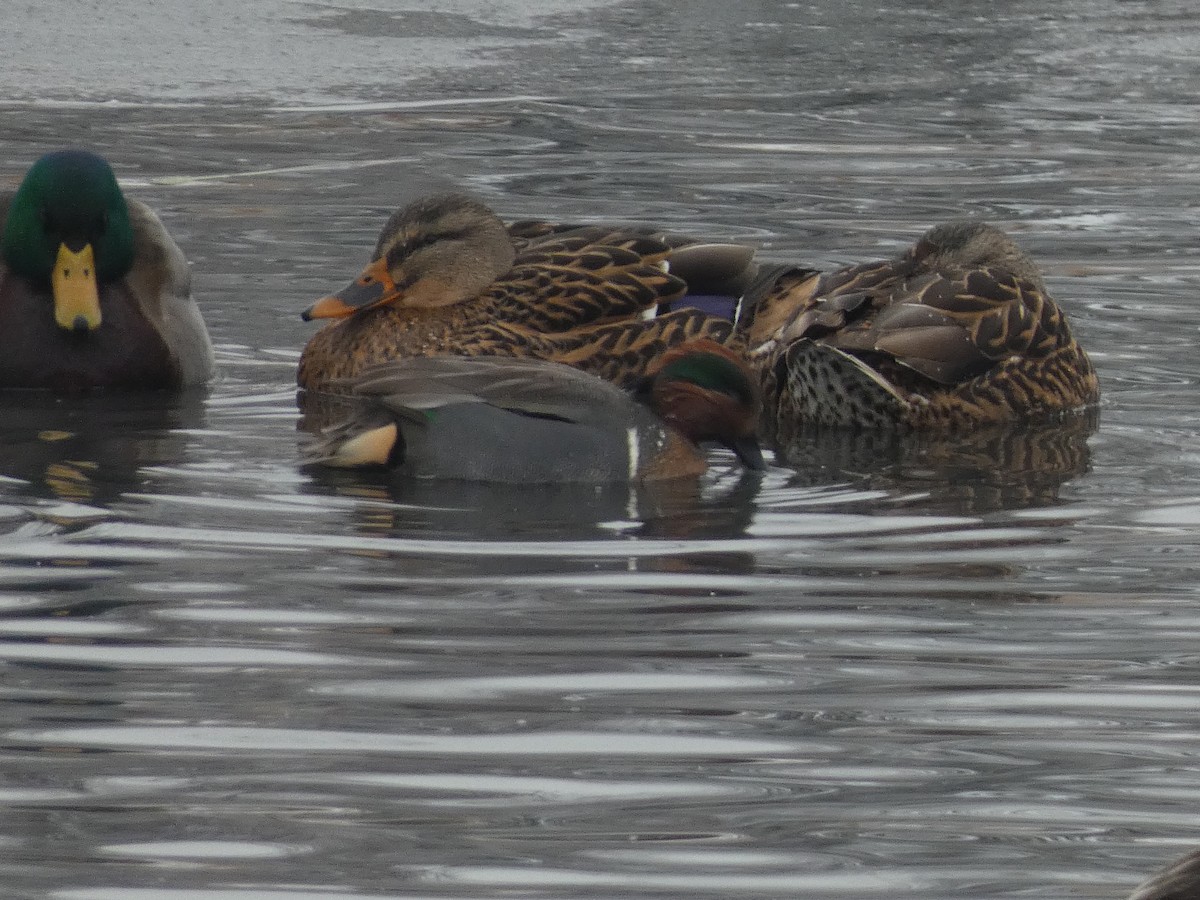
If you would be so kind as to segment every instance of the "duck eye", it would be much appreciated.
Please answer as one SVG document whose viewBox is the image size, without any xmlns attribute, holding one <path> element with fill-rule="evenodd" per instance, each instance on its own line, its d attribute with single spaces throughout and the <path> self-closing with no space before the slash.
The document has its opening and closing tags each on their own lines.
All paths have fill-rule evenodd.
<svg viewBox="0 0 1200 900">
<path fill-rule="evenodd" d="M 406 257 L 411 255 L 417 251 L 434 244 L 438 241 L 438 237 L 428 234 L 421 234 L 413 237 L 404 242 L 400 256 Z"/>
<path fill-rule="evenodd" d="M 97 217 L 94 226 L 94 230 L 97 235 L 102 235 L 106 230 L 109 223 L 109 216 L 106 210 Z"/>
</svg>

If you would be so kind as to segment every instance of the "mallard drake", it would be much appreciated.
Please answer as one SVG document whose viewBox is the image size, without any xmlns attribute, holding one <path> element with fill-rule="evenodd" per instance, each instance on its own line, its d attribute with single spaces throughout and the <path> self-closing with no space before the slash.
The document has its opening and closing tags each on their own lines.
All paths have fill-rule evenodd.
<svg viewBox="0 0 1200 900">
<path fill-rule="evenodd" d="M 1038 271 L 1027 255 L 1004 232 L 985 224 L 960 222 L 935 226 L 900 256 L 822 274 L 797 267 L 764 274 L 743 300 L 739 324 L 765 389 L 764 432 L 777 438 L 813 425 L 947 429 L 1062 415 L 1095 404 L 1099 395 L 1098 380 L 1089 358 L 1073 337 L 1064 313 L 1049 296 Z"/>
<path fill-rule="evenodd" d="M 681 340 L 705 336 L 721 342 L 731 339 L 731 323 L 689 307 L 645 324 L 642 319 L 690 291 L 739 292 L 752 268 L 753 249 L 736 245 L 695 243 L 636 228 L 580 227 L 530 221 L 506 226 L 489 208 L 462 194 L 441 194 L 416 201 L 391 215 L 378 240 L 369 266 L 344 290 L 315 302 L 302 317 L 335 319 L 311 338 L 301 356 L 297 380 L 302 388 L 327 391 L 376 363 L 400 357 L 446 355 L 526 357 L 562 361 L 630 386 L 643 376 L 654 357 Z"/>
<path fill-rule="evenodd" d="M 98 388 L 141 389 L 177 389 L 206 382 L 213 369 L 213 351 L 204 323 L 190 295 L 190 272 L 185 258 L 156 215 L 141 202 L 124 197 L 106 160 L 83 150 L 65 150 L 45 155 L 35 162 L 16 191 L 0 197 L 0 388 L 48 388 L 62 392 Z"/>
<path fill-rule="evenodd" d="M 347 421 L 325 432 L 304 454 L 305 463 L 335 467 L 387 467 L 409 477 L 526 483 L 644 481 L 700 475 L 707 465 L 698 444 L 714 440 L 733 450 L 748 468 L 761 469 L 764 463 L 756 438 L 760 396 L 753 376 L 739 354 L 706 339 L 679 346 L 663 354 L 633 395 L 604 380 L 565 365 L 542 360 L 495 357 L 411 357 L 369 367 L 351 386 L 358 408 Z"/>
</svg>

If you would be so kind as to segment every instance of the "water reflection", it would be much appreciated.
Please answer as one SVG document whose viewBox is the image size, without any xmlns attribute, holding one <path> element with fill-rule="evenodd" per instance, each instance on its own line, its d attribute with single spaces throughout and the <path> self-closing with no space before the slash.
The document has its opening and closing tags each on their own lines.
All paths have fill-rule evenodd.
<svg viewBox="0 0 1200 900">
<path fill-rule="evenodd" d="M 141 395 L 103 394 L 58 397 L 42 391 L 15 392 L 0 392 L 0 475 L 15 480 L 13 485 L 22 495 L 105 507 L 128 491 L 145 487 L 145 466 L 176 464 L 183 458 L 190 432 L 205 426 L 203 396 L 193 394 L 180 397 L 158 392 Z"/>
<path fill-rule="evenodd" d="M 930 502 L 918 506 L 930 512 L 983 513 L 999 510 L 1047 506 L 1057 503 L 1062 486 L 1089 470 L 1091 455 L 1087 441 L 1099 425 L 1099 412 L 1094 409 L 1062 421 L 991 426 L 949 435 L 919 432 L 839 430 L 800 430 L 779 436 L 777 459 L 794 469 L 793 483 L 811 485 L 851 482 L 861 488 L 897 492 L 930 491 Z"/>
<path fill-rule="evenodd" d="M 421 535 L 426 538 L 469 539 L 568 540 L 624 534 L 632 537 L 685 539 L 711 537 L 735 537 L 744 533 L 753 516 L 753 501 L 761 486 L 761 476 L 743 468 L 730 454 L 712 454 L 713 470 L 708 476 L 638 484 L 621 483 L 520 485 L 406 478 L 383 471 L 312 470 L 304 492 L 365 500 L 355 511 L 353 526 L 360 534 L 382 536 Z"/>
</svg>

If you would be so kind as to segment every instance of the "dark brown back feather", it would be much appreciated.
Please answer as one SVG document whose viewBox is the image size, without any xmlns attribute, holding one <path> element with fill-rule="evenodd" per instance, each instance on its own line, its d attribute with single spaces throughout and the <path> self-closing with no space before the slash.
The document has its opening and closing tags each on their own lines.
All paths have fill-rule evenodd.
<svg viewBox="0 0 1200 900">
<path fill-rule="evenodd" d="M 1060 307 L 1050 298 L 1032 262 L 1005 234 L 987 225 L 954 223 L 930 229 L 913 247 L 893 259 L 856 265 L 815 277 L 803 269 L 783 270 L 768 284 L 760 284 L 739 319 L 739 329 L 749 342 L 769 395 L 799 388 L 795 375 L 784 377 L 776 370 L 789 347 L 802 340 L 853 355 L 906 397 L 924 398 L 903 414 L 919 420 L 969 419 L 972 415 L 1011 418 L 1048 410 L 1077 408 L 1096 401 L 1099 388 L 1089 359 L 1077 345 Z M 822 372 L 854 371 L 831 360 Z M 787 397 L 776 396 L 780 416 L 786 416 Z M 820 401 L 808 396 L 807 410 Z M 834 390 L 831 403 L 844 395 Z"/>
</svg>

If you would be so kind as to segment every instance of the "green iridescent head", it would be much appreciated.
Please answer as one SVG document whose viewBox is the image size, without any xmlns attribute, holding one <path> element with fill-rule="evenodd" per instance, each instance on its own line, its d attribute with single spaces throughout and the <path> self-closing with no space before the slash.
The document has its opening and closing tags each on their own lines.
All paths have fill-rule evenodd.
<svg viewBox="0 0 1200 900">
<path fill-rule="evenodd" d="M 65 150 L 47 154 L 33 164 L 12 199 L 0 241 L 0 253 L 9 269 L 40 286 L 50 286 L 54 295 L 56 318 L 62 328 L 85 332 L 100 326 L 97 284 L 118 279 L 129 271 L 133 262 L 133 234 L 128 207 L 108 162 L 95 154 L 80 150 Z"/>
</svg>

